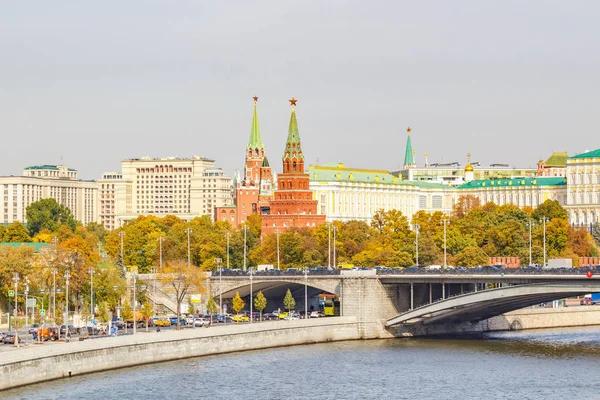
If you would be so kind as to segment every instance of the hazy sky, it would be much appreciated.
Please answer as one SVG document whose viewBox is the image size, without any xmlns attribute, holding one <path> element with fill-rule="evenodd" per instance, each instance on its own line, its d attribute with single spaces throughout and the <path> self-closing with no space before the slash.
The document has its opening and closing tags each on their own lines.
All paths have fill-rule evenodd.
<svg viewBox="0 0 600 400">
<path fill-rule="evenodd" d="M 253 95 L 259 96 L 259 113 L 262 136 L 272 166 L 280 172 L 290 112 L 288 98 L 296 96 L 299 128 L 307 164 L 344 162 L 346 166 L 383 169 L 399 169 L 403 161 L 407 126 L 411 127 L 417 163 L 422 166 L 426 150 L 431 161 L 465 161 L 468 152 L 485 165 L 500 162 L 532 167 L 540 157 L 547 158 L 553 150 L 574 154 L 599 147 L 600 1 L 458 1 L 247 1 L 122 1 L 0 0 L 0 129 L 3 139 L 0 175 L 19 174 L 26 165 L 64 163 L 79 170 L 81 178 L 96 179 L 105 171 L 120 171 L 120 160 L 126 158 L 200 155 L 214 159 L 229 174 L 243 166 L 245 146 L 250 134 Z"/>
</svg>

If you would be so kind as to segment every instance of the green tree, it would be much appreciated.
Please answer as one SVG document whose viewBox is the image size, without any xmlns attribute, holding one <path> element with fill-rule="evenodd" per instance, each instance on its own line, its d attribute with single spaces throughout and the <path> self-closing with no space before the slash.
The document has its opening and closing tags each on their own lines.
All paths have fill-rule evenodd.
<svg viewBox="0 0 600 400">
<path fill-rule="evenodd" d="M 56 231 L 60 225 L 67 225 L 73 232 L 77 225 L 77 223 L 70 209 L 60 204 L 54 198 L 46 198 L 30 204 L 26 209 L 26 217 L 30 234 L 33 236 L 43 229 L 48 229 L 51 231 Z"/>
<path fill-rule="evenodd" d="M 19 222 L 14 222 L 7 227 L 5 232 L 4 239 L 7 242 L 19 243 L 20 242 L 31 242 L 31 238 L 28 233 L 27 230 L 23 224 Z"/>
<path fill-rule="evenodd" d="M 241 297 L 240 296 L 238 291 L 236 291 L 236 295 L 235 296 L 232 300 L 232 307 L 236 314 L 240 314 L 238 313 L 244 308 L 245 304 L 245 303 Z"/>
<path fill-rule="evenodd" d="M 292 295 L 290 289 L 288 289 L 283 301 L 285 307 L 288 311 L 288 313 L 291 312 L 292 309 L 294 309 L 296 304 L 295 300 Z"/>
<path fill-rule="evenodd" d="M 262 321 L 262 313 L 264 309 L 265 309 L 267 304 L 267 300 L 265 296 L 263 295 L 262 291 L 259 291 L 254 299 L 254 305 L 255 309 L 259 310 L 260 314 L 260 321 Z"/>
<path fill-rule="evenodd" d="M 129 320 L 133 321 L 133 324 L 137 324 L 133 317 L 133 311 L 130 304 L 129 305 L 129 301 L 125 301 L 121 310 L 121 316 L 124 322 L 125 328 L 125 332 L 127 332 L 127 328 Z"/>
<path fill-rule="evenodd" d="M 555 218 L 561 219 L 568 220 L 568 214 L 566 210 L 562 207 L 558 201 L 554 200 L 547 200 L 541 204 L 534 210 L 532 214 L 532 218 L 536 220 L 540 220 L 545 217 L 551 220 Z"/>
<path fill-rule="evenodd" d="M 148 327 L 149 321 L 153 314 L 153 308 L 152 304 L 148 301 L 145 301 L 142 306 L 141 312 L 145 320 L 146 324 L 146 331 L 148 331 Z"/>
<path fill-rule="evenodd" d="M 210 315 L 210 320 L 212 326 L 212 316 L 218 312 L 219 308 L 217 304 L 214 299 L 213 295 L 211 294 L 207 303 L 206 308 Z"/>
<path fill-rule="evenodd" d="M 487 256 L 483 251 L 483 250 L 476 246 L 470 246 L 472 247 L 467 247 L 457 254 L 455 261 L 456 261 L 457 265 L 468 267 L 483 265 L 487 265 L 489 260 Z"/>
<path fill-rule="evenodd" d="M 101 322 L 106 323 L 108 322 L 110 317 L 109 314 L 108 306 L 106 302 L 102 302 L 99 304 L 98 319 Z"/>
</svg>

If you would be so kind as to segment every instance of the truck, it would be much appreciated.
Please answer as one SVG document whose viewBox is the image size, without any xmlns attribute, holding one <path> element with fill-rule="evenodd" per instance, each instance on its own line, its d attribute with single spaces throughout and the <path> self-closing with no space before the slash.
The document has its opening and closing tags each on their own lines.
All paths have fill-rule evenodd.
<svg viewBox="0 0 600 400">
<path fill-rule="evenodd" d="M 584 296 L 584 298 L 580 300 L 580 305 L 591 305 L 600 304 L 600 293 L 591 293 L 593 294 L 588 294 Z"/>
<path fill-rule="evenodd" d="M 555 259 L 549 259 L 547 264 L 548 265 L 543 268 L 549 269 L 562 268 L 572 268 L 572 259 L 568 258 L 557 258 Z"/>
<path fill-rule="evenodd" d="M 270 270 L 274 269 L 274 265 L 272 264 L 261 264 L 257 265 L 257 271 L 263 271 Z"/>
</svg>

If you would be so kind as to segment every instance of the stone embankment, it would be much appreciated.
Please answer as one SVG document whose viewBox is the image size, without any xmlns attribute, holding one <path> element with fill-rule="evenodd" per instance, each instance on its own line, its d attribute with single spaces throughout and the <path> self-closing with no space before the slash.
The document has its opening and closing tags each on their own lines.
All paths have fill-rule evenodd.
<svg viewBox="0 0 600 400">
<path fill-rule="evenodd" d="M 339 341 L 359 339 L 358 323 L 355 317 L 340 317 L 291 321 L 279 321 L 189 329 L 181 331 L 169 330 L 144 332 L 140 331 L 135 335 L 96 339 L 68 343 L 32 344 L 25 348 L 2 352 L 0 360 L 0 390 L 72 376 L 145 364 L 202 356 L 250 350 L 333 341 Z"/>
</svg>

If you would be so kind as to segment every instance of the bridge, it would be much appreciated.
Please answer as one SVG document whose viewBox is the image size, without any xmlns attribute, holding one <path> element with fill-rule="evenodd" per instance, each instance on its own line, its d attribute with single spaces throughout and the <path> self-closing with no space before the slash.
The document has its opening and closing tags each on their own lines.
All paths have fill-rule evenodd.
<svg viewBox="0 0 600 400">
<path fill-rule="evenodd" d="M 561 271 L 535 271 L 511 270 L 486 272 L 478 271 L 443 271 L 404 272 L 367 270 L 363 271 L 307 271 L 255 271 L 251 274 L 240 270 L 213 271 L 206 279 L 206 293 L 212 294 L 215 300 L 231 311 L 231 300 L 237 292 L 249 305 L 250 295 L 262 291 L 267 299 L 267 312 L 283 307 L 283 298 L 289 288 L 296 301 L 296 310 L 313 309 L 318 309 L 318 293 L 331 293 L 340 299 L 340 315 L 357 317 L 363 338 L 397 335 L 397 331 L 430 325 L 479 321 L 517 309 L 554 300 L 600 291 L 600 271 L 594 271 L 590 278 L 586 274 L 586 270 L 573 269 Z"/>
</svg>

